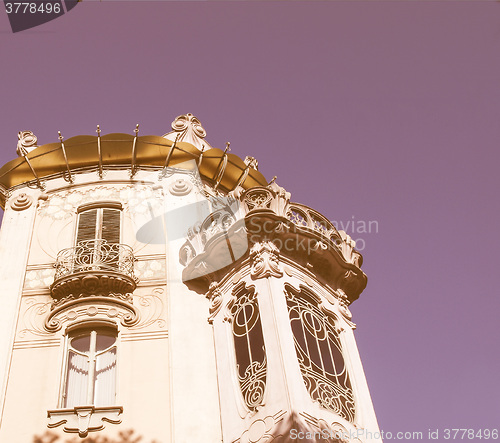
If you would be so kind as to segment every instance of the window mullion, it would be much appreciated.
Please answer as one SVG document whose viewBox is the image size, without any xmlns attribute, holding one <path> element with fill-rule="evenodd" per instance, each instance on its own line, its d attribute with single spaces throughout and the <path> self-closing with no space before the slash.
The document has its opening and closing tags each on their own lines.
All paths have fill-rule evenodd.
<svg viewBox="0 0 500 443">
<path fill-rule="evenodd" d="M 94 405 L 95 372 L 96 358 L 96 342 L 97 334 L 95 330 L 92 330 L 90 336 L 90 340 L 89 363 L 89 375 L 87 395 L 87 405 Z"/>
</svg>

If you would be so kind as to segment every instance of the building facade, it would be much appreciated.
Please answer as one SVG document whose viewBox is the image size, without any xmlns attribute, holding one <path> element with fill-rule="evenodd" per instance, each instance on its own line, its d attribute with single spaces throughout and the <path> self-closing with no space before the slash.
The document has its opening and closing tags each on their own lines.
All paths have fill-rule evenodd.
<svg viewBox="0 0 500 443">
<path fill-rule="evenodd" d="M 307 206 L 290 202 L 290 193 L 260 174 L 256 160 L 211 147 L 200 121 L 190 113 L 176 117 L 170 133 L 160 137 L 120 134 L 80 136 L 40 146 L 31 131 L 19 132 L 18 157 L 0 168 L 0 203 L 5 210 L 0 236 L 0 276 L 2 283 L 0 319 L 0 442 L 28 443 L 49 428 L 63 438 L 93 435 L 115 436 L 121 430 L 132 429 L 146 441 L 227 443 L 313 441 L 380 442 L 377 422 L 354 337 L 349 306 L 366 287 L 366 276 L 361 270 L 362 258 L 348 234 L 337 230 L 325 217 Z"/>
</svg>

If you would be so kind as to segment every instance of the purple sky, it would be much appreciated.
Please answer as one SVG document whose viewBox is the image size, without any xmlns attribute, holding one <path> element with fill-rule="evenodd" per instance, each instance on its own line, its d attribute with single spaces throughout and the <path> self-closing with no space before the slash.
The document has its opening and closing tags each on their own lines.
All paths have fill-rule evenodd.
<svg viewBox="0 0 500 443">
<path fill-rule="evenodd" d="M 67 137 L 94 133 L 98 123 L 104 133 L 131 132 L 140 122 L 140 134 L 164 134 L 176 116 L 189 111 L 199 117 L 213 146 L 222 147 L 230 140 L 233 154 L 256 156 L 260 170 L 269 180 L 277 174 L 279 183 L 292 193 L 292 200 L 309 205 L 335 221 L 377 220 L 379 232 L 350 234 L 365 241 L 363 268 L 369 279 L 367 289 L 352 307 L 357 328 L 356 337 L 382 431 L 425 431 L 431 428 L 491 428 L 500 426 L 500 346 L 498 268 L 500 109 L 500 2 L 272 2 L 83 2 L 67 15 L 32 30 L 12 35 L 5 12 L 0 13 L 1 104 L 2 108 L 0 164 L 14 158 L 18 130 L 33 130 L 41 143 L 56 142 L 58 129 Z"/>
</svg>

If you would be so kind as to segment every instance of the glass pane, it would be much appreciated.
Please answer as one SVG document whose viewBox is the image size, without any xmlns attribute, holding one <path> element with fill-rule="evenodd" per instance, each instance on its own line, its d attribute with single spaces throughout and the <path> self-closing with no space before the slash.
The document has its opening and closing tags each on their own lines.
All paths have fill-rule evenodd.
<svg viewBox="0 0 500 443">
<path fill-rule="evenodd" d="M 77 406 L 82 406 L 87 404 L 88 379 L 89 371 L 89 364 L 88 357 L 80 355 L 72 351 L 69 351 L 68 358 L 68 365 L 66 382 L 64 407 L 70 408 Z"/>
<path fill-rule="evenodd" d="M 108 348 L 114 344 L 116 340 L 115 336 L 110 333 L 106 333 L 98 332 L 98 333 L 96 341 L 96 350 L 97 352 L 102 351 Z"/>
<path fill-rule="evenodd" d="M 90 349 L 90 333 L 86 334 L 88 335 L 82 336 L 78 336 L 72 339 L 71 340 L 71 345 L 74 349 L 83 353 L 88 353 Z"/>
<path fill-rule="evenodd" d="M 94 400 L 95 406 L 111 406 L 115 404 L 116 377 L 115 373 L 116 367 L 116 348 L 113 348 L 108 351 L 96 357 L 95 385 Z"/>
</svg>

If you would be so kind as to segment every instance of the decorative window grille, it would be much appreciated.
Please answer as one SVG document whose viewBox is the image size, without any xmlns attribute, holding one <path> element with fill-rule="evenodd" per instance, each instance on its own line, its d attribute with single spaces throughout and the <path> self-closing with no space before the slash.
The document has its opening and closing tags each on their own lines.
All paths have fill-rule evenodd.
<svg viewBox="0 0 500 443">
<path fill-rule="evenodd" d="M 232 319 L 232 327 L 237 367 L 237 373 L 241 391 L 246 405 L 250 410 L 254 410 L 262 403 L 266 384 L 266 375 L 267 369 L 266 354 L 258 304 L 255 289 L 251 287 L 245 287 L 244 283 L 235 288 L 234 293 L 236 299 L 231 309 Z"/>
<path fill-rule="evenodd" d="M 64 408 L 70 408 L 90 405 L 98 407 L 115 405 L 116 383 L 116 331 L 109 329 L 93 329 L 79 329 L 72 332 L 68 335 L 67 360 L 62 403 Z"/>
<path fill-rule="evenodd" d="M 317 299 L 314 294 L 303 288 L 299 292 L 287 284 L 285 288 L 289 314 L 298 360 L 305 385 L 312 399 L 318 402 L 321 406 L 334 412 L 351 422 L 354 422 L 355 410 L 355 403 L 351 384 L 345 363 L 338 334 L 331 318 L 319 309 Z"/>
</svg>

